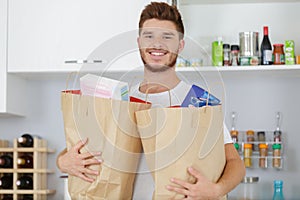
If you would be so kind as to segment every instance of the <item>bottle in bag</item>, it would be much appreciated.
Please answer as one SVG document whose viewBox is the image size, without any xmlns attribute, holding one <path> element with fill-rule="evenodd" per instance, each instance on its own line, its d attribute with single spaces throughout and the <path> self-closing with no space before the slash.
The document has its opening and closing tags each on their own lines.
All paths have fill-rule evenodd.
<svg viewBox="0 0 300 200">
<path fill-rule="evenodd" d="M 263 39 L 261 45 L 261 65 L 269 65 L 273 64 L 272 59 L 272 46 L 270 41 L 269 36 L 268 26 L 264 26 L 263 29 L 264 34 Z"/>
<path fill-rule="evenodd" d="M 13 160 L 12 156 L 8 154 L 3 154 L 5 155 L 0 156 L 0 168 L 13 168 Z"/>
</svg>

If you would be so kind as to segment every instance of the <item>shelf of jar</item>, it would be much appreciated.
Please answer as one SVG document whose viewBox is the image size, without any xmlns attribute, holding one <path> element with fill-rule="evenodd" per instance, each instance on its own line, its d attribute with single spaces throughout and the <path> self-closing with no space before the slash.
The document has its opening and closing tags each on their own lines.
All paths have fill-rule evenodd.
<svg viewBox="0 0 300 200">
<path fill-rule="evenodd" d="M 196 66 L 176 67 L 176 71 L 181 74 L 188 75 L 203 75 L 214 76 L 229 77 L 252 76 L 285 77 L 300 77 L 300 65 L 267 65 L 265 66 L 260 65 L 256 66 L 222 66 L 218 67 L 212 66 Z M 83 71 L 80 67 L 76 68 L 55 69 L 45 70 L 40 70 L 32 69 L 28 68 L 23 70 L 17 70 L 9 71 L 8 73 L 22 77 L 29 80 L 41 80 L 50 79 L 52 80 L 57 78 L 60 79 L 62 78 L 66 80 L 72 73 L 76 74 L 76 73 L 80 74 L 93 73 L 114 78 L 115 77 L 125 76 L 124 75 L 133 77 L 136 76 L 143 76 L 143 67 L 126 67 L 122 66 L 109 69 L 101 68 L 97 68 L 90 66 L 91 67 L 86 67 Z"/>
<path fill-rule="evenodd" d="M 249 157 L 241 157 L 245 164 L 245 167 L 249 169 L 270 169 L 283 170 L 284 158 L 283 156 L 270 156 L 262 157 L 256 156 L 253 156 Z M 250 158 L 251 161 L 249 161 Z M 251 162 L 251 164 L 248 163 Z M 247 158 L 248 160 L 246 160 Z M 264 160 L 261 160 L 262 159 Z"/>
<path fill-rule="evenodd" d="M 182 5 L 186 5 L 203 4 L 224 4 L 247 3 L 276 3 L 280 2 L 284 3 L 289 2 L 300 2 L 299 0 L 226 0 L 228 1 L 220 0 L 179 0 L 179 6 Z"/>
</svg>

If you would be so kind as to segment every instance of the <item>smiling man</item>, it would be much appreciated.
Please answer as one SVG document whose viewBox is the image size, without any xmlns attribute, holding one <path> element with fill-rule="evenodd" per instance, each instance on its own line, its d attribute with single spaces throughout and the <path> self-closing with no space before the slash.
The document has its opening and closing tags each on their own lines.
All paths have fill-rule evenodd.
<svg viewBox="0 0 300 200">
<path fill-rule="evenodd" d="M 180 14 L 176 7 L 163 3 L 153 2 L 145 7 L 140 16 L 139 28 L 139 36 L 137 40 L 141 56 L 144 63 L 144 77 L 142 82 L 131 89 L 131 96 L 150 101 L 153 107 L 169 107 L 171 98 L 171 105 L 180 105 L 192 86 L 180 80 L 176 73 L 175 68 L 176 61 L 178 54 L 184 49 L 184 28 Z M 191 183 L 177 179 L 175 173 L 171 180 L 176 186 L 166 185 L 166 190 L 173 191 L 183 195 L 188 199 L 218 199 L 224 196 L 240 183 L 245 174 L 245 168 L 243 163 L 234 147 L 228 130 L 224 126 L 224 144 L 226 163 L 223 173 L 219 180 L 215 183 L 210 181 L 200 172 L 192 168 L 188 168 L 188 172 L 195 177 L 196 183 Z M 97 175 L 97 172 L 86 168 L 91 165 L 100 165 L 101 163 L 90 154 L 80 154 L 80 149 L 85 145 L 86 141 L 79 143 L 68 151 L 66 150 L 59 155 L 57 164 L 61 171 L 81 178 L 92 183 L 93 179 L 89 175 Z M 154 184 L 150 173 L 147 167 L 144 156 L 142 156 L 137 177 L 136 179 L 133 199 L 151 199 Z"/>
</svg>

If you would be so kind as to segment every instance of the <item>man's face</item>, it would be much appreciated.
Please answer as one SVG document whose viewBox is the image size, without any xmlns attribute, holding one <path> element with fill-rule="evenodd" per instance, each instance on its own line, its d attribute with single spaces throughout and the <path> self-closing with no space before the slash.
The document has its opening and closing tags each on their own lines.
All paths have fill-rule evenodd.
<svg viewBox="0 0 300 200">
<path fill-rule="evenodd" d="M 178 53 L 182 50 L 184 45 L 184 41 L 179 39 L 179 32 L 177 32 L 176 27 L 171 21 L 154 19 L 150 19 L 145 21 L 142 28 L 138 42 L 141 56 L 146 68 L 152 72 L 160 72 L 168 70 L 171 67 L 175 66 Z"/>
</svg>

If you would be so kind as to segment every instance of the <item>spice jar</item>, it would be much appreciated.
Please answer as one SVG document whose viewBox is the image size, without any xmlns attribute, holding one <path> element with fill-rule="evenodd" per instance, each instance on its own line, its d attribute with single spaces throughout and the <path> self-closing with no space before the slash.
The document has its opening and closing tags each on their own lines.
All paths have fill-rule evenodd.
<svg viewBox="0 0 300 200">
<path fill-rule="evenodd" d="M 284 45 L 282 44 L 274 44 L 273 47 L 274 47 L 273 50 L 274 48 L 273 53 L 273 64 L 276 65 L 280 65 L 285 64 L 285 58 L 283 48 Z"/>
<path fill-rule="evenodd" d="M 279 130 L 275 130 L 274 133 L 274 142 L 276 143 L 280 143 L 281 141 L 281 131 Z"/>
<path fill-rule="evenodd" d="M 252 148 L 254 151 L 254 144 L 253 144 L 255 140 L 254 135 L 254 131 L 252 130 L 248 130 L 247 132 L 246 130 L 247 142 L 248 143 L 252 144 Z"/>
<path fill-rule="evenodd" d="M 259 167 L 262 168 L 267 168 L 267 160 L 266 158 L 268 154 L 268 145 L 264 143 L 260 143 L 262 144 L 259 144 L 259 154 L 260 158 L 259 159 Z"/>
<path fill-rule="evenodd" d="M 231 50 L 230 61 L 230 65 L 233 66 L 238 66 L 239 64 L 239 45 L 231 45 Z"/>
<path fill-rule="evenodd" d="M 281 168 L 281 144 L 274 144 L 272 145 L 273 153 L 272 166 L 275 168 Z"/>
<path fill-rule="evenodd" d="M 244 146 L 244 161 L 245 167 L 252 167 L 252 144 L 245 143 Z"/>
<path fill-rule="evenodd" d="M 238 137 L 238 131 L 236 130 L 231 130 L 230 132 L 232 140 L 233 140 L 233 143 L 237 151 L 238 149 L 239 151 Z"/>
<path fill-rule="evenodd" d="M 229 66 L 230 64 L 230 54 L 231 50 L 230 49 L 230 45 L 228 44 L 223 44 L 223 66 Z"/>
<path fill-rule="evenodd" d="M 265 132 L 263 131 L 259 131 L 258 133 L 257 131 L 257 136 L 258 142 L 265 142 Z"/>
</svg>

